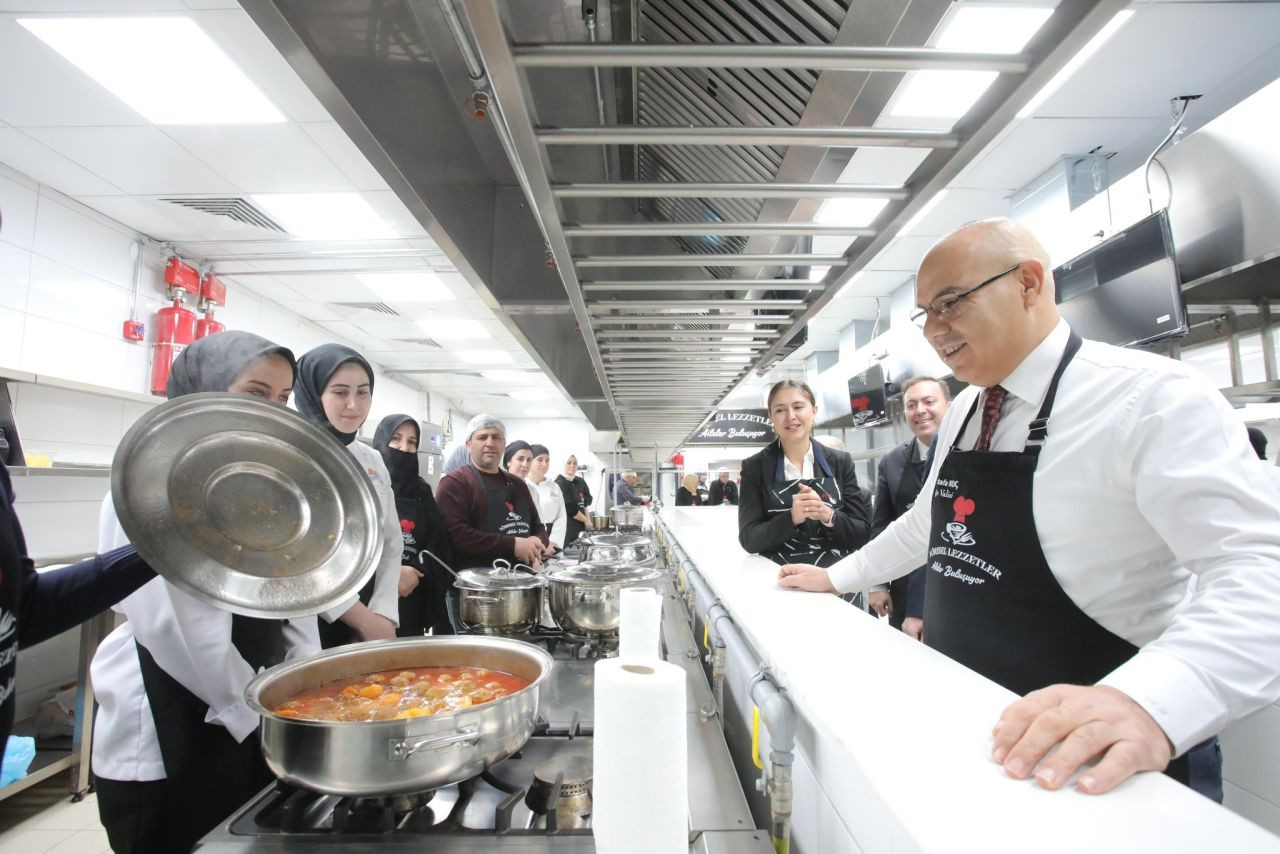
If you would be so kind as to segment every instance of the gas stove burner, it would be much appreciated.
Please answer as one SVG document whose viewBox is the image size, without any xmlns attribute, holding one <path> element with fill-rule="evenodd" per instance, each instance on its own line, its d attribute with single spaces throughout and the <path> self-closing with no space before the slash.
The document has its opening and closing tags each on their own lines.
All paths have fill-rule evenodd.
<svg viewBox="0 0 1280 854">
<path fill-rule="evenodd" d="M 361 811 L 381 811 L 387 808 L 399 815 L 417 811 L 430 802 L 435 794 L 434 790 L 428 791 L 379 797 L 357 797 L 351 799 L 350 808 L 352 812 Z"/>
<path fill-rule="evenodd" d="M 587 827 L 592 805 L 590 788 L 592 779 L 592 761 L 589 756 L 580 754 L 558 754 L 540 763 L 534 770 L 534 781 L 525 798 L 526 805 L 535 814 L 534 827 L 549 826 L 556 829 L 573 829 Z"/>
</svg>

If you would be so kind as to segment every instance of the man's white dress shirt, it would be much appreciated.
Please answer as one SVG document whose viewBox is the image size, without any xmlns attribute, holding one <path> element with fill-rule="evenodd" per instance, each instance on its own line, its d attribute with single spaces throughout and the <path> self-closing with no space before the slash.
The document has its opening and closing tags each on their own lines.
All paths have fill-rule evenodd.
<svg viewBox="0 0 1280 854">
<path fill-rule="evenodd" d="M 1280 487 L 1257 462 L 1244 429 L 1223 396 L 1190 366 L 1158 356 L 1086 340 L 1062 376 L 1033 483 L 1033 514 L 1042 549 L 1057 582 L 1080 609 L 1105 628 L 1141 648 L 1138 655 L 1099 681 L 1132 696 L 1161 726 L 1179 754 L 1280 695 Z M 828 569 L 837 590 L 857 590 L 904 575 L 925 562 L 934 482 L 961 425 L 981 390 L 970 387 L 958 395 L 939 428 L 935 461 L 915 505 L 867 546 Z M 1009 392 L 990 450 L 1021 451 L 1070 333 L 1064 321 L 1001 383 Z M 957 444 L 962 451 L 974 448 L 982 415 L 977 411 Z"/>
</svg>

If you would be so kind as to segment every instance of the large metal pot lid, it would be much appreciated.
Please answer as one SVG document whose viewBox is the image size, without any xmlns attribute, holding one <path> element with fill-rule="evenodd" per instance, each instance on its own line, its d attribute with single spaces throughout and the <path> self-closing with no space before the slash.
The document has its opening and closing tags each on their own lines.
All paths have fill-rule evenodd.
<svg viewBox="0 0 1280 854">
<path fill-rule="evenodd" d="M 499 561 L 491 568 L 468 569 L 458 573 L 454 584 L 456 588 L 474 590 L 523 590 L 540 588 L 546 586 L 546 580 L 530 568 L 519 566 L 513 567 L 504 561 Z"/>
<path fill-rule="evenodd" d="M 333 607 L 357 593 L 376 568 L 383 545 L 377 498 L 368 477 L 345 447 L 292 411 L 245 395 L 221 393 L 187 395 L 153 408 L 132 426 L 117 449 L 112 466 L 112 499 L 121 525 L 140 555 L 166 580 L 198 599 L 238 614 L 270 618 L 304 617 Z"/>
<path fill-rule="evenodd" d="M 546 577 L 551 581 L 585 584 L 606 585 L 619 584 L 630 585 L 653 580 L 661 576 L 661 571 L 653 567 L 647 567 L 636 564 L 602 562 L 583 562 L 575 565 L 558 567 L 548 572 Z"/>
</svg>

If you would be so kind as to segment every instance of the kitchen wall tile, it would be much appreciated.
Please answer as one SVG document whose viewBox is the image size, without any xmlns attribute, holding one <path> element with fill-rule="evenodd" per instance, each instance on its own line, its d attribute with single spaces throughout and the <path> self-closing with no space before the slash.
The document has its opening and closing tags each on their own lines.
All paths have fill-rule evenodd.
<svg viewBox="0 0 1280 854">
<path fill-rule="evenodd" d="M 33 244 L 38 198 L 38 191 L 5 175 L 0 173 L 0 210 L 3 210 L 3 222 L 0 226 L 0 240 L 29 250 Z"/>
<path fill-rule="evenodd" d="M 129 360 L 131 345 L 117 338 L 88 332 L 83 328 L 28 314 L 24 336 L 22 358 L 18 367 L 23 370 L 81 382 L 142 392 L 144 377 L 137 374 Z"/>
<path fill-rule="evenodd" d="M 90 274 L 34 253 L 32 257 L 30 284 L 26 309 L 29 315 L 43 318 L 109 337 L 120 337 L 122 322 L 128 317 L 131 295 L 126 288 L 109 283 Z"/>
<path fill-rule="evenodd" d="M 31 255 L 30 251 L 0 240 L 0 307 L 5 307 L 25 312 L 26 306 Z"/>
<path fill-rule="evenodd" d="M 122 287 L 131 288 L 133 283 L 135 241 L 119 226 L 111 227 L 75 209 L 70 204 L 44 195 L 37 217 L 33 252 Z"/>
<path fill-rule="evenodd" d="M 0 367 L 5 367 L 13 369 L 20 369 L 22 346 L 25 325 L 26 315 L 16 310 L 0 307 Z"/>
<path fill-rule="evenodd" d="M 120 438 L 121 411 L 125 401 L 87 393 L 36 384 L 20 384 L 15 386 L 14 408 L 25 442 L 38 439 L 58 442 L 113 446 Z"/>
<path fill-rule="evenodd" d="M 17 477 L 13 478 L 14 488 L 18 502 L 22 504 L 79 501 L 100 502 L 110 488 L 110 478 L 103 472 L 80 477 L 72 476 L 52 476 L 38 475 Z"/>
</svg>

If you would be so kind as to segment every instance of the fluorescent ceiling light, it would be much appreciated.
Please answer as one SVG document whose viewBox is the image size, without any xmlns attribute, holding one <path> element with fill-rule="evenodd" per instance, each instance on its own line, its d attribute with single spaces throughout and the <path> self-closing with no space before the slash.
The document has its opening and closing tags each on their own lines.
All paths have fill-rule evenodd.
<svg viewBox="0 0 1280 854">
<path fill-rule="evenodd" d="M 720 357 L 720 361 L 724 362 L 743 363 L 747 363 L 752 361 L 752 357 L 745 355 L 743 356 L 724 356 Z"/>
<path fill-rule="evenodd" d="M 1080 67 L 1122 28 L 1134 14 L 1133 10 L 1122 10 L 1112 17 L 1109 22 L 1074 56 L 1062 68 L 1017 114 L 1017 118 L 1026 118 L 1030 116 L 1069 79 L 1078 71 Z"/>
<path fill-rule="evenodd" d="M 553 408 L 541 407 L 543 408 L 531 408 L 524 411 L 523 415 L 530 417 L 562 417 L 560 412 Z"/>
<path fill-rule="evenodd" d="M 418 326 L 429 336 L 440 341 L 446 341 L 491 338 L 490 332 L 478 320 L 457 318 L 429 318 L 416 321 Z"/>
<path fill-rule="evenodd" d="M 508 383 L 523 386 L 535 384 L 543 385 L 548 383 L 547 379 L 541 372 L 535 371 L 505 370 L 483 370 L 481 375 L 488 381 L 500 383 Z"/>
<path fill-rule="evenodd" d="M 18 18 L 18 23 L 148 120 L 157 125 L 260 124 L 285 122 L 286 118 L 192 19 L 184 17 L 54 17 L 46 18 Z"/>
<path fill-rule="evenodd" d="M 832 267 L 828 266 L 814 266 L 810 268 L 808 280 L 812 282 L 822 281 L 827 275 Z"/>
<path fill-rule="evenodd" d="M 1050 8 L 1003 6 L 985 7 L 961 6 L 949 16 L 934 42 L 934 46 L 943 49 L 998 53 L 1018 53 L 1053 12 Z M 965 115 L 998 76 L 997 72 L 977 71 L 916 71 L 908 73 L 886 114 L 898 117 L 957 119 Z"/>
<path fill-rule="evenodd" d="M 512 364 L 514 360 L 510 353 L 500 350 L 482 350 L 464 349 L 452 351 L 454 355 L 461 360 L 470 364 L 480 365 L 503 364 Z"/>
<path fill-rule="evenodd" d="M 888 199 L 868 198 L 864 199 L 850 198 L 836 198 L 823 202 L 814 218 L 814 223 L 839 225 L 855 227 L 864 227 L 870 225 L 888 203 Z"/>
<path fill-rule="evenodd" d="M 356 278 L 384 300 L 398 302 L 432 302 L 451 301 L 457 299 L 435 272 L 428 270 L 419 271 L 396 271 L 361 274 L 357 274 Z"/>
<path fill-rule="evenodd" d="M 549 393 L 547 389 L 515 389 L 507 392 L 510 397 L 515 400 L 526 401 L 545 401 Z"/>
<path fill-rule="evenodd" d="M 377 215 L 360 193 L 282 193 L 253 195 L 253 200 L 262 207 L 294 237 L 313 240 L 393 238 L 397 236 L 394 230 Z"/>
</svg>

